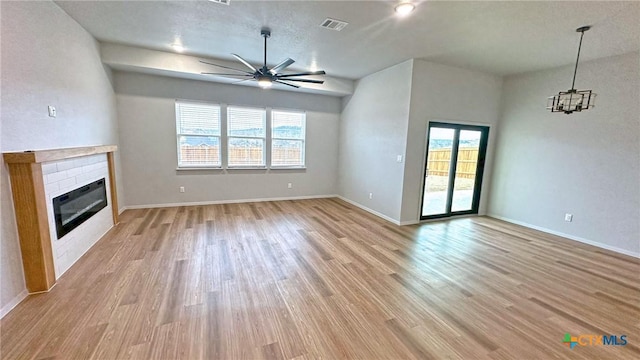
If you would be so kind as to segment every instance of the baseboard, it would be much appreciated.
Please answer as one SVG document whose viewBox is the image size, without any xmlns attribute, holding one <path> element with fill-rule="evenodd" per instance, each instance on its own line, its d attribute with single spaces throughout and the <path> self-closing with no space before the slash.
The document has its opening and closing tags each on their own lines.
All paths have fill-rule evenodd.
<svg viewBox="0 0 640 360">
<path fill-rule="evenodd" d="M 30 292 L 27 294 L 30 295 L 43 294 L 48 293 L 54 289 L 56 287 L 57 283 L 56 281 L 49 289 L 40 291 Z"/>
<path fill-rule="evenodd" d="M 411 225 L 415 225 L 420 223 L 420 221 L 415 220 L 411 220 L 409 221 L 400 221 L 399 224 L 400 226 Z"/>
<path fill-rule="evenodd" d="M 29 295 L 27 289 L 25 289 L 15 297 L 8 303 L 0 309 L 0 319 L 4 317 L 7 314 L 20 303 Z"/>
<path fill-rule="evenodd" d="M 338 197 L 338 195 L 313 195 L 309 196 L 284 197 L 270 198 L 243 199 L 233 200 L 206 201 L 198 202 L 170 203 L 124 206 L 123 210 L 136 209 L 158 208 L 169 207 L 192 206 L 227 204 L 262 202 L 277 201 L 300 200 L 327 198 L 331 198 Z"/>
<path fill-rule="evenodd" d="M 604 244 L 591 240 L 560 232 L 531 224 L 497 215 L 493 214 L 487 214 L 486 216 L 507 222 L 547 233 L 565 238 L 611 251 L 636 258 L 640 258 L 640 252 L 638 253 L 606 244 Z"/>
<path fill-rule="evenodd" d="M 379 217 L 392 223 L 398 225 L 403 225 L 401 222 L 388 216 L 367 207 L 359 203 L 339 195 L 335 196 L 344 201 L 361 209 Z"/>
</svg>

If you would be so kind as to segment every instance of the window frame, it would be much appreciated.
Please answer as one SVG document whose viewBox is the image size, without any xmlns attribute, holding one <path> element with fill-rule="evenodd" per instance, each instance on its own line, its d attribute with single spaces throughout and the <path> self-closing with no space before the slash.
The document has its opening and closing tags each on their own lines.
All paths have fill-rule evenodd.
<svg viewBox="0 0 640 360">
<path fill-rule="evenodd" d="M 306 169 L 306 146 L 307 114 L 305 110 L 240 105 L 193 100 L 175 99 L 175 110 L 177 171 L 204 170 L 257 170 L 261 169 L 270 170 L 287 170 Z M 219 116 L 219 135 L 209 135 L 181 133 L 179 104 L 190 104 L 217 107 Z M 181 156 L 180 139 L 185 136 L 208 138 L 217 138 L 219 143 L 219 164 L 192 165 L 180 165 Z M 260 110 L 263 114 L 264 137 L 240 136 L 229 136 L 229 111 L 233 108 Z M 262 165 L 229 165 L 229 145 L 230 139 L 238 139 L 263 139 L 263 148 Z M 302 138 L 291 138 L 273 137 L 273 112 L 295 113 L 303 115 Z M 293 140 L 302 142 L 302 164 L 296 165 L 272 165 L 273 140 Z"/>
<path fill-rule="evenodd" d="M 223 126 L 224 120 L 222 117 L 222 105 L 218 103 L 213 103 L 188 100 L 176 99 L 174 104 L 175 110 L 176 141 L 177 169 L 180 170 L 195 170 L 218 169 L 223 169 Z M 181 104 L 201 105 L 204 106 L 217 107 L 219 122 L 219 135 L 213 135 L 191 134 L 181 132 L 180 115 L 179 105 Z M 195 165 L 181 164 L 181 150 L 180 141 L 181 137 L 188 137 L 212 138 L 218 138 L 219 150 L 219 161 L 217 164 L 211 163 L 212 164 Z"/>
<path fill-rule="evenodd" d="M 225 113 L 225 125 L 226 130 L 224 134 L 226 146 L 226 152 L 225 159 L 226 169 L 234 170 L 237 169 L 268 169 L 270 161 L 270 153 L 268 157 L 267 150 L 269 147 L 268 138 L 269 129 L 268 128 L 270 111 L 266 108 L 260 107 L 255 107 L 239 105 L 227 105 Z M 230 135 L 230 118 L 229 114 L 231 109 L 234 108 L 253 110 L 258 110 L 262 112 L 262 123 L 264 131 L 264 137 L 250 136 L 234 136 Z M 262 165 L 230 165 L 230 143 L 232 139 L 261 139 L 263 144 L 262 159 Z"/>
<path fill-rule="evenodd" d="M 306 142 L 307 116 L 307 112 L 302 110 L 282 109 L 274 109 L 276 108 L 270 110 L 270 122 L 269 126 L 270 134 L 270 142 L 269 146 L 270 150 L 270 154 L 269 161 L 270 169 L 306 169 Z M 302 114 L 302 138 L 288 138 L 278 137 L 274 136 L 273 131 L 273 113 L 276 112 Z M 302 160 L 301 164 L 291 165 L 273 165 L 273 146 L 274 140 L 302 141 L 302 146 L 301 150 L 302 152 Z"/>
</svg>

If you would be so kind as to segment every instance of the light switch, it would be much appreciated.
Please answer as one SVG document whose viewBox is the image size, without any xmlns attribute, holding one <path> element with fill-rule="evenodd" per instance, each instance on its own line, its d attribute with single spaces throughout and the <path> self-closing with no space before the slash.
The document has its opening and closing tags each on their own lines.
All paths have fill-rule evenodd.
<svg viewBox="0 0 640 360">
<path fill-rule="evenodd" d="M 403 156 L 401 155 L 397 155 L 397 160 L 395 160 L 399 163 L 403 162 L 402 161 Z"/>
<path fill-rule="evenodd" d="M 48 106 L 48 116 L 51 117 L 55 118 L 56 116 L 56 108 L 53 106 Z"/>
</svg>

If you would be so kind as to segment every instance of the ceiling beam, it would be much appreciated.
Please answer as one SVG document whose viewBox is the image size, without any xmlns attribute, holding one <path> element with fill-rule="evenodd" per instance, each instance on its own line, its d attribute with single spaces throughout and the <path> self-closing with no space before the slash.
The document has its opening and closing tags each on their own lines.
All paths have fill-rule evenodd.
<svg viewBox="0 0 640 360">
<path fill-rule="evenodd" d="M 230 67 L 243 68 L 237 62 L 179 54 L 111 43 L 101 43 L 101 57 L 103 63 L 116 70 L 126 71 L 197 80 L 224 83 L 230 83 L 238 80 L 224 77 L 200 74 L 204 72 L 216 72 L 225 70 L 199 62 L 202 60 Z M 353 94 L 354 84 L 353 80 L 327 76 L 323 76 L 324 84 L 318 84 L 306 83 L 298 89 L 292 88 L 286 86 L 278 87 L 278 90 L 310 93 L 340 97 Z M 237 85 L 259 87 L 256 81 L 245 81 Z"/>
</svg>

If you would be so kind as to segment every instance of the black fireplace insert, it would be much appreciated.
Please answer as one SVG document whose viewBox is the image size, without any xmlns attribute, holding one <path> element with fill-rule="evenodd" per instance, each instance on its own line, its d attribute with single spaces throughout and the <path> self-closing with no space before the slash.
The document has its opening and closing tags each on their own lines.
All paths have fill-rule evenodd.
<svg viewBox="0 0 640 360">
<path fill-rule="evenodd" d="M 53 199 L 53 207 L 58 240 L 107 206 L 105 178 L 103 178 L 62 195 L 58 196 Z"/>
</svg>

